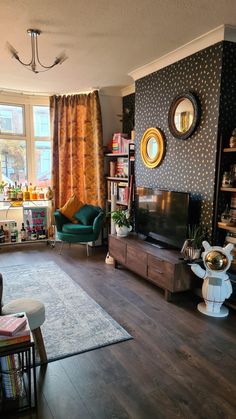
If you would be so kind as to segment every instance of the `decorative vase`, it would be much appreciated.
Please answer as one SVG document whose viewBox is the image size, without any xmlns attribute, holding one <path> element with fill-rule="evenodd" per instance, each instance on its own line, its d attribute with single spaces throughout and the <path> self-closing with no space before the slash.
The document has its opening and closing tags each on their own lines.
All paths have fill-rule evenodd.
<svg viewBox="0 0 236 419">
<path fill-rule="evenodd" d="M 132 230 L 132 226 L 126 227 L 128 226 L 120 226 L 120 228 L 117 224 L 115 225 L 117 236 L 121 237 L 125 237 L 128 236 L 129 232 Z"/>
</svg>

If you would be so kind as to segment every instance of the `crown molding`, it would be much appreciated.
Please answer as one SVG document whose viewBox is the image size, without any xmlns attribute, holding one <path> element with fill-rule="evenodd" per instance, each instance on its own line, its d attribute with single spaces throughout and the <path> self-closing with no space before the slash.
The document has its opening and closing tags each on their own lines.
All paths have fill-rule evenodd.
<svg viewBox="0 0 236 419">
<path fill-rule="evenodd" d="M 122 97 L 135 93 L 135 84 L 133 84 L 128 86 L 127 86 L 121 89 L 121 93 Z"/>
<path fill-rule="evenodd" d="M 220 25 L 220 26 L 206 33 L 182 46 L 149 63 L 130 72 L 128 75 L 132 77 L 135 81 L 139 79 L 163 68 L 197 52 L 208 47 L 224 40 L 236 42 L 236 27 L 229 25 Z"/>
</svg>

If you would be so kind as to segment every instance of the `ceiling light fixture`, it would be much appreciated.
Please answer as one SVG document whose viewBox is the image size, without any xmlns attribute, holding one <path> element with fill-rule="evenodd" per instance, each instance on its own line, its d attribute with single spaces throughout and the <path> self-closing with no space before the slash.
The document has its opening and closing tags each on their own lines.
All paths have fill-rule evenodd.
<svg viewBox="0 0 236 419">
<path fill-rule="evenodd" d="M 28 29 L 27 32 L 30 35 L 31 39 L 31 51 L 32 55 L 31 60 L 29 63 L 25 63 L 20 59 L 17 51 L 16 50 L 11 44 L 7 43 L 7 47 L 10 52 L 14 58 L 18 61 L 24 66 L 35 73 L 43 72 L 47 71 L 55 66 L 59 64 L 62 64 L 68 57 L 63 53 L 56 57 L 53 64 L 49 66 L 47 66 L 43 65 L 39 58 L 38 47 L 38 37 L 41 33 L 41 31 L 37 29 Z"/>
</svg>

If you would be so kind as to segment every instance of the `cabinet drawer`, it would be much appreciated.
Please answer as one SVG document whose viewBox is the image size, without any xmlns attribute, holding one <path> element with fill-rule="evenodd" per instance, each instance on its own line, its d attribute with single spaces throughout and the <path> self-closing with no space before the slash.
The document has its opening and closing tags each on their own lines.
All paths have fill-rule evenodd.
<svg viewBox="0 0 236 419">
<path fill-rule="evenodd" d="M 126 262 L 126 243 L 121 241 L 118 239 L 112 236 L 109 236 L 109 253 L 114 259 L 118 261 L 122 264 L 125 264 Z"/>
<path fill-rule="evenodd" d="M 143 251 L 136 248 L 128 245 L 127 247 L 126 266 L 130 269 L 141 275 L 147 276 L 147 253 L 143 252 Z"/>
<path fill-rule="evenodd" d="M 168 290 L 173 290 L 174 269 L 174 265 L 151 255 L 148 255 L 148 277 L 158 285 L 163 288 L 170 289 Z"/>
</svg>

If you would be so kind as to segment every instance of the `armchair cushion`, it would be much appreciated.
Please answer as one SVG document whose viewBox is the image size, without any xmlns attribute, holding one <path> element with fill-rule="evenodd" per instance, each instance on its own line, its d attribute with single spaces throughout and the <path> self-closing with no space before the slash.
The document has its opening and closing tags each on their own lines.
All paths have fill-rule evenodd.
<svg viewBox="0 0 236 419">
<path fill-rule="evenodd" d="M 86 226 L 87 225 L 93 225 L 93 222 L 94 220 L 97 216 L 99 212 L 98 208 L 92 205 L 88 205 L 86 204 L 75 213 L 74 214 L 74 218 L 81 223 Z"/>
<path fill-rule="evenodd" d="M 72 222 L 76 221 L 75 220 L 73 216 L 84 204 L 80 201 L 79 201 L 78 197 L 74 194 L 65 204 L 63 207 L 59 209 L 60 213 L 62 214 L 68 219 Z"/>
<path fill-rule="evenodd" d="M 88 234 L 93 233 L 93 227 L 91 226 L 85 226 L 81 224 L 73 224 L 69 223 L 71 224 L 64 224 L 62 228 L 62 232 L 64 233 L 77 234 L 77 235 L 82 234 Z"/>
</svg>

